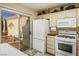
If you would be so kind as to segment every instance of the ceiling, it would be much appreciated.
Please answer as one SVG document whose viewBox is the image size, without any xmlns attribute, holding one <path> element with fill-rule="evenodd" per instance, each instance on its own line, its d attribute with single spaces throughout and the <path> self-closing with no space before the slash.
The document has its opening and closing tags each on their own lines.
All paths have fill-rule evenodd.
<svg viewBox="0 0 79 59">
<path fill-rule="evenodd" d="M 55 8 L 53 7 L 64 5 L 66 3 L 22 3 L 19 5 L 25 6 L 23 7 L 27 7 L 35 11 L 46 10 L 44 9 Z"/>
</svg>

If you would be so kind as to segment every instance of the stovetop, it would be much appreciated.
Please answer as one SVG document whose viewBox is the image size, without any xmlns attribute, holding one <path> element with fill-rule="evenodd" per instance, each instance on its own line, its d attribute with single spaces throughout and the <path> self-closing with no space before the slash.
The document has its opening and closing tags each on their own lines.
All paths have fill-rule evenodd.
<svg viewBox="0 0 79 59">
<path fill-rule="evenodd" d="M 71 36 L 63 35 L 59 35 L 56 37 L 61 37 L 66 38 L 75 39 L 76 37 L 75 36 Z"/>
</svg>

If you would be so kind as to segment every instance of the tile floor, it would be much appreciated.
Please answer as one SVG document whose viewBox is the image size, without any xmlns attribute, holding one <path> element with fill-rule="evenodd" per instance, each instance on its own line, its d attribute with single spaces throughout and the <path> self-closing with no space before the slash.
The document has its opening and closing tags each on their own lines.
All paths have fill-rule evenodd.
<svg viewBox="0 0 79 59">
<path fill-rule="evenodd" d="M 30 56 L 53 56 L 47 53 L 42 53 L 38 51 L 31 49 L 27 49 L 29 50 L 25 50 L 24 53 L 29 55 Z"/>
</svg>

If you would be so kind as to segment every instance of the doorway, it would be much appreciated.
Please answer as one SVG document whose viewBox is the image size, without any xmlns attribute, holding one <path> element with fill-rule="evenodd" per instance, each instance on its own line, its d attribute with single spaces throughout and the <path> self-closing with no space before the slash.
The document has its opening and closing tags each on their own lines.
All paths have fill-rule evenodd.
<svg viewBox="0 0 79 59">
<path fill-rule="evenodd" d="M 20 32 L 21 44 L 21 50 L 24 51 L 30 48 L 30 17 L 22 15 L 20 15 Z"/>
</svg>

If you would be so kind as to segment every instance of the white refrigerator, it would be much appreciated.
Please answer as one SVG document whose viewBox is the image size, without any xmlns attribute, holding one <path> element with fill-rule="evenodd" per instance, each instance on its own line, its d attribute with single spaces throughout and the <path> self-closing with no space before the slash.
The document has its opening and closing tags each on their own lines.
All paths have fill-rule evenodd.
<svg viewBox="0 0 79 59">
<path fill-rule="evenodd" d="M 37 50 L 44 53 L 45 51 L 46 53 L 46 40 L 47 34 L 49 31 L 49 25 L 48 20 L 44 19 L 36 19 L 38 20 L 33 20 L 33 49 Z"/>
</svg>

